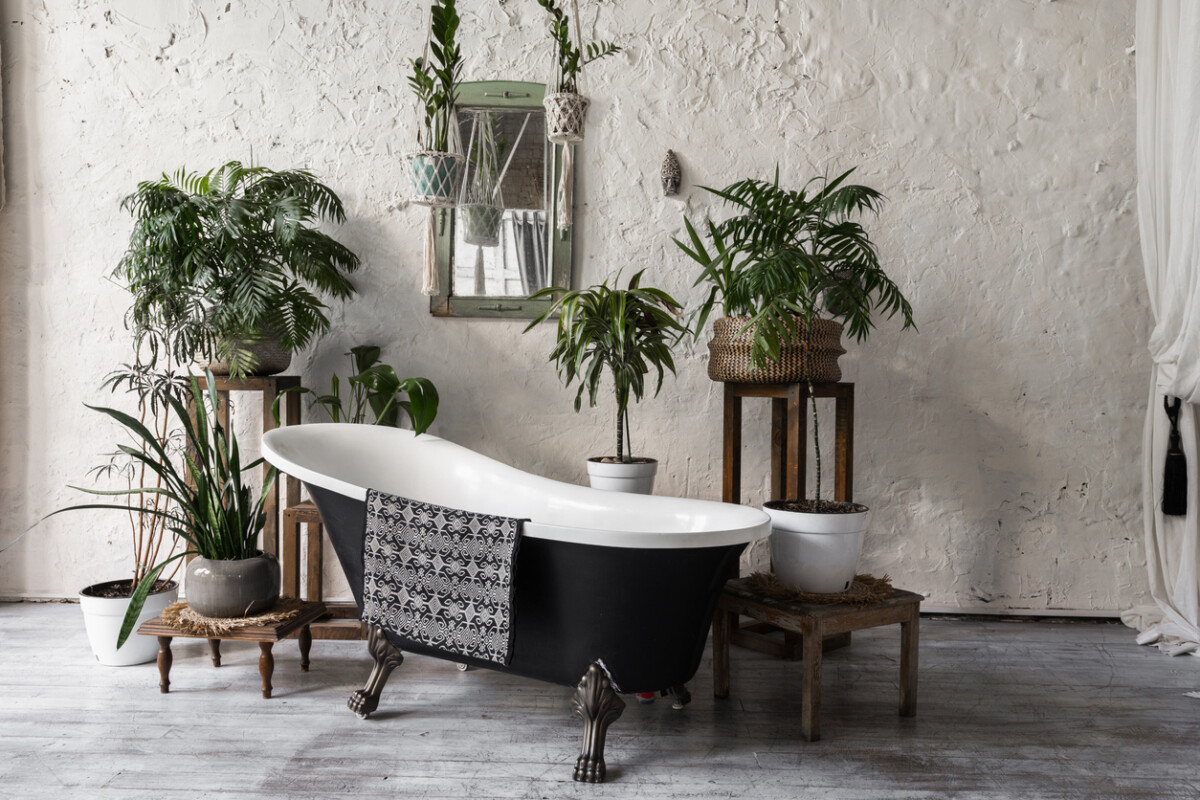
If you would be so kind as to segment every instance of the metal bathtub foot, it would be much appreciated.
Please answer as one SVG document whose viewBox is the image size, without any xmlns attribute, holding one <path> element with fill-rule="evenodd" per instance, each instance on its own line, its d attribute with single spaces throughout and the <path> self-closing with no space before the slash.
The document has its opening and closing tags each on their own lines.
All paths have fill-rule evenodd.
<svg viewBox="0 0 1200 800">
<path fill-rule="evenodd" d="M 374 660 L 374 665 L 364 688 L 354 692 L 348 702 L 348 708 L 364 720 L 378 708 L 381 693 L 392 671 L 403 662 L 403 654 L 387 638 L 382 629 L 377 626 L 368 626 L 368 649 Z"/>
<path fill-rule="evenodd" d="M 593 662 L 581 680 L 572 699 L 574 710 L 584 721 L 583 744 L 573 772 L 573 779 L 580 782 L 601 783 L 605 781 L 606 769 L 604 758 L 604 748 L 607 729 L 623 712 L 625 704 L 616 693 L 608 676 L 602 667 Z"/>
</svg>

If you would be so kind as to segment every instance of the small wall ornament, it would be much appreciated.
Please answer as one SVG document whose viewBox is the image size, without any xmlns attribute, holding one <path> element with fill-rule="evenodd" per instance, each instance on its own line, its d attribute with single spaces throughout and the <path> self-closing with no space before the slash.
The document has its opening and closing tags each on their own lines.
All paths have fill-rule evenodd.
<svg viewBox="0 0 1200 800">
<path fill-rule="evenodd" d="M 660 171 L 660 177 L 664 196 L 676 196 L 679 192 L 681 181 L 681 168 L 677 158 L 672 150 L 668 150 Z"/>
</svg>

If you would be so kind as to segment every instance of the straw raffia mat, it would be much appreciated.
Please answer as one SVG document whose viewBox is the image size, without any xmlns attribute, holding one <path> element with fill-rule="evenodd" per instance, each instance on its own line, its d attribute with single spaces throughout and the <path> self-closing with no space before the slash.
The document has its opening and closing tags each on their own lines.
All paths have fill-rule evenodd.
<svg viewBox="0 0 1200 800">
<path fill-rule="evenodd" d="M 190 609 L 186 601 L 177 602 L 167 607 L 161 614 L 161 618 L 164 623 L 185 633 L 195 635 L 222 635 L 244 628 L 276 624 L 297 616 L 303 608 L 303 601 L 290 597 L 281 597 L 270 611 L 250 617 L 236 618 L 212 618 L 202 616 Z"/>
<path fill-rule="evenodd" d="M 850 589 L 840 593 L 820 594 L 805 592 L 782 584 L 773 573 L 754 572 L 746 581 L 749 588 L 775 599 L 817 604 L 839 604 L 844 603 L 859 606 L 869 606 L 882 602 L 892 594 L 893 588 L 888 575 L 879 578 L 866 574 L 856 575 Z"/>
</svg>

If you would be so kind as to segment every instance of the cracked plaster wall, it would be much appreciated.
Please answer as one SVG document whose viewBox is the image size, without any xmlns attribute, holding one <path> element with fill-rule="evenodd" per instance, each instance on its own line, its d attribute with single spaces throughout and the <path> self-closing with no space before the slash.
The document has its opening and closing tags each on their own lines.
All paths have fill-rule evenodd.
<svg viewBox="0 0 1200 800">
<path fill-rule="evenodd" d="M 843 359 L 845 378 L 857 382 L 856 495 L 875 509 L 862 566 L 927 594 L 933 604 L 979 608 L 1117 609 L 1144 595 L 1139 470 L 1148 324 L 1135 224 L 1133 4 L 1101 2 L 840 2 L 836 0 L 583 0 L 583 29 L 627 49 L 587 74 L 591 128 L 579 152 L 575 279 L 590 284 L 619 269 L 648 268 L 648 279 L 690 302 L 694 270 L 672 244 L 684 214 L 722 213 L 696 185 L 720 185 L 779 167 L 786 182 L 858 165 L 858 178 L 889 196 L 871 229 L 887 267 L 913 302 L 919 334 L 887 322 Z M 1 4 L 7 206 L 0 216 L 0 445 L 0 493 L 5 543 L 37 515 L 77 498 L 69 490 L 112 444 L 115 430 L 84 411 L 81 403 L 107 400 L 98 388 L 103 375 L 128 356 L 123 290 L 103 279 L 122 253 L 130 224 L 117 203 L 138 181 L 183 166 L 206 169 L 232 157 L 313 170 L 342 195 L 350 218 L 336 233 L 364 258 L 357 301 L 333 308 L 334 332 L 293 362 L 311 385 L 323 386 L 351 344 L 376 341 L 401 372 L 435 379 L 444 401 L 434 432 L 526 470 L 570 481 L 584 481 L 583 456 L 609 450 L 611 405 L 576 415 L 546 360 L 551 330 L 522 336 L 519 322 L 432 319 L 418 291 L 421 211 L 401 203 L 399 154 L 411 145 L 413 108 L 405 83 L 405 59 L 420 52 L 425 23 L 418 2 L 186 2 L 8 2 Z M 702 344 L 681 352 L 679 377 L 634 411 L 634 444 L 660 459 L 659 493 L 719 498 L 721 390 L 706 378 Z M 83 514 L 51 521 L 0 559 L 0 596 L 70 595 L 87 583 L 123 575 L 127 532 L 113 515 Z M 533 0 L 462 2 L 465 79 L 544 79 L 551 73 L 543 19 Z M 748 402 L 744 485 L 756 503 L 766 490 L 767 406 Z M 679 153 L 686 179 L 678 200 L 661 197 L 656 173 L 668 147 Z M 240 420 L 247 437 L 257 424 L 252 406 Z"/>
</svg>

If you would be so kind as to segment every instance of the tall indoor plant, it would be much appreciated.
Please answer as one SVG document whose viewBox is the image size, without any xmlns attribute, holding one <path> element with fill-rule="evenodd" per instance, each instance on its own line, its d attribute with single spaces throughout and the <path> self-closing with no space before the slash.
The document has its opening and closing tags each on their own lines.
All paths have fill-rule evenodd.
<svg viewBox="0 0 1200 800">
<path fill-rule="evenodd" d="M 417 135 L 417 150 L 406 156 L 412 181 L 412 201 L 416 204 L 442 208 L 454 206 L 462 179 L 464 156 L 454 148 L 457 132 L 453 130 L 458 86 L 462 68 L 462 56 L 456 37 L 460 21 L 454 0 L 433 0 L 430 9 L 430 25 L 425 54 L 410 62 L 412 71 L 408 82 L 418 101 L 420 123 Z"/>
<path fill-rule="evenodd" d="M 581 42 L 577 19 L 574 24 L 574 37 L 570 17 L 560 8 L 557 0 L 537 0 L 550 16 L 550 34 L 555 43 L 556 59 L 555 91 L 546 93 L 543 103 L 546 113 L 546 127 L 548 139 L 557 144 L 573 144 L 583 141 L 586 115 L 590 101 L 579 92 L 579 80 L 584 67 L 593 62 L 622 51 L 620 47 L 608 41 L 589 42 L 586 46 Z"/>
<path fill-rule="evenodd" d="M 168 354 L 181 366 L 198 358 L 217 360 L 213 370 L 239 376 L 260 371 L 266 375 L 286 369 L 291 354 L 328 329 L 327 307 L 314 291 L 344 300 L 354 294 L 348 275 L 359 268 L 359 259 L 348 248 L 315 227 L 322 221 L 343 222 L 346 214 L 338 196 L 306 170 L 276 171 L 232 161 L 204 174 L 183 171 L 141 184 L 122 204 L 135 218 L 128 248 L 113 275 L 127 286 L 134 299 L 126 319 L 152 365 Z"/>
<path fill-rule="evenodd" d="M 118 449 L 162 479 L 161 486 L 104 490 L 74 487 L 88 494 L 121 497 L 139 494 L 159 494 L 167 503 L 165 508 L 134 507 L 133 513 L 161 518 L 170 532 L 186 543 L 186 549 L 150 566 L 136 588 L 120 628 L 116 646 L 122 646 L 135 627 L 145 601 L 167 566 L 185 556 L 196 556 L 187 564 L 185 583 L 190 607 L 202 615 L 227 617 L 253 614 L 270 607 L 278 597 L 281 576 L 276 559 L 257 550 L 257 539 L 265 524 L 264 503 L 276 476 L 272 468 L 257 493 L 242 478 L 263 463 L 261 458 L 243 466 L 239 445 L 233 431 L 224 429 L 219 420 L 219 402 L 212 373 L 207 373 L 207 391 L 193 377 L 189 395 L 195 421 L 182 400 L 168 392 L 159 397 L 183 432 L 182 453 L 172 452 L 140 420 L 117 409 L 88 406 L 118 422 L 132 438 L 136 446 L 120 445 Z M 97 503 L 71 506 L 53 513 L 93 509 L 114 510 L 130 513 L 129 505 Z"/>
<path fill-rule="evenodd" d="M 666 370 L 676 373 L 671 348 L 689 330 L 677 317 L 682 306 L 663 290 L 641 286 L 642 270 L 632 276 L 625 289 L 615 288 L 607 281 L 579 291 L 550 286 L 531 295 L 531 299 L 558 296 L 551 305 L 525 328 L 526 332 L 558 313 L 556 341 L 550 357 L 566 387 L 579 380 L 574 403 L 576 412 L 580 411 L 585 391 L 590 407 L 595 407 L 604 378 L 609 377 L 616 402 L 616 456 L 588 458 L 588 469 L 593 487 L 650 494 L 658 461 L 633 457 L 629 444 L 629 403 L 642 400 L 647 388 L 646 377 L 652 369 L 656 372 L 655 395 L 660 391 Z"/>
<path fill-rule="evenodd" d="M 911 305 L 881 267 L 875 246 L 855 216 L 878 210 L 883 197 L 871 187 L 845 183 L 853 169 L 833 178 L 815 178 L 796 191 L 780 186 L 778 168 L 773 182 L 746 178 L 721 190 L 706 189 L 736 208 L 738 214 L 720 223 L 706 222 L 711 251 L 690 221 L 684 218 L 689 241 L 675 243 L 703 268 L 695 285 L 708 284 L 709 290 L 693 319 L 693 331 L 698 337 L 718 303 L 725 315 L 715 322 L 708 371 L 712 380 L 759 383 L 807 382 L 812 403 L 814 441 L 819 433 L 812 384 L 841 380 L 837 360 L 843 323 L 858 342 L 869 336 L 876 312 L 902 316 L 905 328 L 913 326 Z M 830 591 L 852 579 L 867 520 L 866 506 L 825 501 L 820 498 L 820 442 L 816 446 L 816 492 L 813 500 L 795 498 L 766 504 L 773 519 L 772 553 L 776 571 L 782 580 L 810 591 Z M 833 550 L 845 554 L 837 578 L 810 583 L 805 568 Z M 819 553 L 797 551 L 806 545 L 816 546 Z"/>
</svg>

